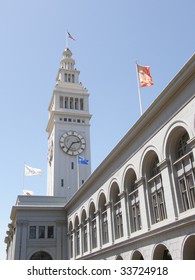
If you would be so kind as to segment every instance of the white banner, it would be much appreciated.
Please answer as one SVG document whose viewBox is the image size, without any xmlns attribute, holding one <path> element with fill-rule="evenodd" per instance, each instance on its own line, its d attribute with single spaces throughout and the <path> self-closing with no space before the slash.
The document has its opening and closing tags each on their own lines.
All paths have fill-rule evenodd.
<svg viewBox="0 0 195 280">
<path fill-rule="evenodd" d="M 30 176 L 41 175 L 42 174 L 42 170 L 40 169 L 31 167 L 25 164 L 24 167 L 24 175 L 26 176 Z"/>
</svg>

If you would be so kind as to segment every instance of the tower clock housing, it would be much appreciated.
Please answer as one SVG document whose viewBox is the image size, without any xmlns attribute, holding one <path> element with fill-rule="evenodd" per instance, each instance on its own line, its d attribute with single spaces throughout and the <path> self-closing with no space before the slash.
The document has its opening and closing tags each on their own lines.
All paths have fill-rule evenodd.
<svg viewBox="0 0 195 280">
<path fill-rule="evenodd" d="M 74 67 L 75 63 L 70 49 L 66 48 L 63 53 L 63 57 L 60 63 L 60 67 L 57 75 L 56 82 L 48 109 L 49 113 L 48 123 L 46 130 L 48 134 L 48 141 L 47 194 L 53 196 L 61 196 L 66 197 L 67 200 L 72 196 L 83 183 L 91 173 L 90 134 L 90 119 L 88 97 L 89 99 L 89 94 L 87 90 L 79 81 L 79 76 L 80 72 Z M 88 160 L 88 164 L 78 164 L 78 155 Z"/>
</svg>

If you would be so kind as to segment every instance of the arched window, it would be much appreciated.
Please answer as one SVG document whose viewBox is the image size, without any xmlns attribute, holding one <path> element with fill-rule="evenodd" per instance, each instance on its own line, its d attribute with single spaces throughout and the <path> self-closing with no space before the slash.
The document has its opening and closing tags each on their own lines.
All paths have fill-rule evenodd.
<svg viewBox="0 0 195 280">
<path fill-rule="evenodd" d="M 87 226 L 87 222 L 86 211 L 84 210 L 83 209 L 81 218 L 82 232 L 82 244 L 83 252 L 87 252 L 88 248 L 88 239 Z"/>
<path fill-rule="evenodd" d="M 93 202 L 90 205 L 89 213 L 90 223 L 90 238 L 92 250 L 93 249 L 97 247 L 97 226 L 96 221 L 95 210 L 95 206 Z"/>
<path fill-rule="evenodd" d="M 137 181 L 136 175 L 133 169 L 129 169 L 126 174 L 125 176 L 124 187 L 127 192 L 128 204 L 130 220 L 131 232 L 134 232 L 141 229 L 141 224 L 140 205 L 138 189 L 136 183 L 136 179 Z"/>
<path fill-rule="evenodd" d="M 117 239 L 123 237 L 123 221 L 122 214 L 121 203 L 119 193 L 119 188 L 117 184 L 118 183 L 113 183 L 112 187 L 111 188 L 111 195 L 110 195 L 112 206 L 112 215 L 114 223 L 114 227 L 115 239 Z"/>
<path fill-rule="evenodd" d="M 69 254 L 70 258 L 73 258 L 73 226 L 71 221 L 69 224 Z"/>
<path fill-rule="evenodd" d="M 30 260 L 52 260 L 52 259 L 51 255 L 46 252 L 42 251 L 40 251 L 35 253 L 31 256 Z"/>
<path fill-rule="evenodd" d="M 191 150 L 188 144 L 189 136 L 187 132 L 186 131 L 182 131 L 178 137 L 176 144 L 172 150 L 172 159 L 174 160 L 173 164 L 175 173 L 176 185 L 178 186 L 177 191 L 179 206 L 179 207 L 181 211 L 182 212 L 195 207 L 195 179 L 194 162 L 194 158 Z"/>
<path fill-rule="evenodd" d="M 100 195 L 99 202 L 100 219 L 101 233 L 101 235 L 102 243 L 105 244 L 109 242 L 108 227 L 108 219 L 107 215 L 106 200 L 105 195 L 103 193 Z"/>
<path fill-rule="evenodd" d="M 158 244 L 155 248 L 153 256 L 154 261 L 155 260 L 172 260 L 172 257 L 168 249 L 165 245 L 161 244 Z"/>
<path fill-rule="evenodd" d="M 166 208 L 164 196 L 164 191 L 161 174 L 158 166 L 159 160 L 155 152 L 150 152 L 149 156 L 147 158 L 147 172 L 146 172 L 148 187 L 148 191 L 150 203 L 151 217 L 151 219 L 152 223 L 156 223 L 163 220 L 167 218 Z"/>
<path fill-rule="evenodd" d="M 77 257 L 80 253 L 80 231 L 79 222 L 78 215 L 75 220 L 75 251 Z"/>
</svg>

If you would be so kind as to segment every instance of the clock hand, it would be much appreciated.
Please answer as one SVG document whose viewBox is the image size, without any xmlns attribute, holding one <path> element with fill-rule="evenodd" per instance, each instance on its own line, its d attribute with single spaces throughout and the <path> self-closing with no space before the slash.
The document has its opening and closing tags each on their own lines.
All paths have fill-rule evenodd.
<svg viewBox="0 0 195 280">
<path fill-rule="evenodd" d="M 72 146 L 73 144 L 80 143 L 80 141 L 73 141 L 70 145 L 67 151 L 68 152 Z"/>
</svg>

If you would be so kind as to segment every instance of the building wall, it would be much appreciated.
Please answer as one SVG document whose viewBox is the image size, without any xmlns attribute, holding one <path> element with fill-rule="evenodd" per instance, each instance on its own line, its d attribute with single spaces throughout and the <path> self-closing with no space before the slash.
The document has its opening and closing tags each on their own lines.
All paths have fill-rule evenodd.
<svg viewBox="0 0 195 280">
<path fill-rule="evenodd" d="M 132 128 L 105 160 L 102 164 L 103 168 L 100 174 L 101 164 L 97 172 L 99 176 L 95 176 L 96 170 L 86 185 L 86 189 L 81 190 L 75 196 L 74 204 L 70 202 L 67 208 L 68 214 L 69 246 L 69 257 L 80 259 L 114 259 L 118 255 L 126 259 L 131 259 L 133 255 L 134 250 L 139 250 L 144 259 L 163 258 L 162 254 L 167 250 L 172 259 L 183 259 L 183 244 L 185 239 L 189 238 L 193 241 L 195 230 L 193 221 L 195 217 L 195 209 L 194 200 L 190 209 L 184 209 L 182 195 L 179 194 L 179 188 L 178 184 L 180 169 L 176 172 L 175 168 L 178 164 L 173 154 L 180 137 L 186 132 L 189 138 L 188 143 L 190 155 L 192 159 L 191 163 L 184 163 L 184 169 L 186 173 L 192 171 L 194 185 L 195 131 L 195 127 L 194 123 L 195 115 L 195 100 L 194 96 L 195 82 L 194 77 L 190 77 L 179 88 L 172 84 L 164 94 L 170 95 L 166 102 L 161 102 L 162 106 L 154 104 L 146 114 L 145 119 L 145 125 L 136 122 L 135 131 Z M 155 155 L 158 159 L 158 178 L 160 178 L 163 190 L 165 217 L 159 221 L 155 221 L 155 215 L 151 200 L 149 171 L 149 167 Z M 135 198 L 139 203 L 139 210 L 141 217 L 141 226 L 137 231 L 132 228 L 133 220 L 129 209 L 128 192 L 125 180 L 133 174 L 136 176 L 136 190 L 138 194 Z M 104 243 L 101 225 L 102 221 L 102 216 L 101 201 L 103 200 L 104 209 L 107 213 L 107 231 L 109 241 Z M 94 224 L 96 228 L 95 248 L 93 248 L 92 232 Z M 117 237 L 116 227 L 122 227 L 122 232 Z M 117 214 L 114 206 L 118 203 L 121 206 L 116 210 L 122 214 Z M 195 197 L 195 191 L 193 186 L 193 197 Z M 77 251 L 78 241 L 79 243 L 79 254 Z M 116 222 L 116 216 L 121 221 Z M 173 230 L 176 226 L 177 230 Z"/>
</svg>

